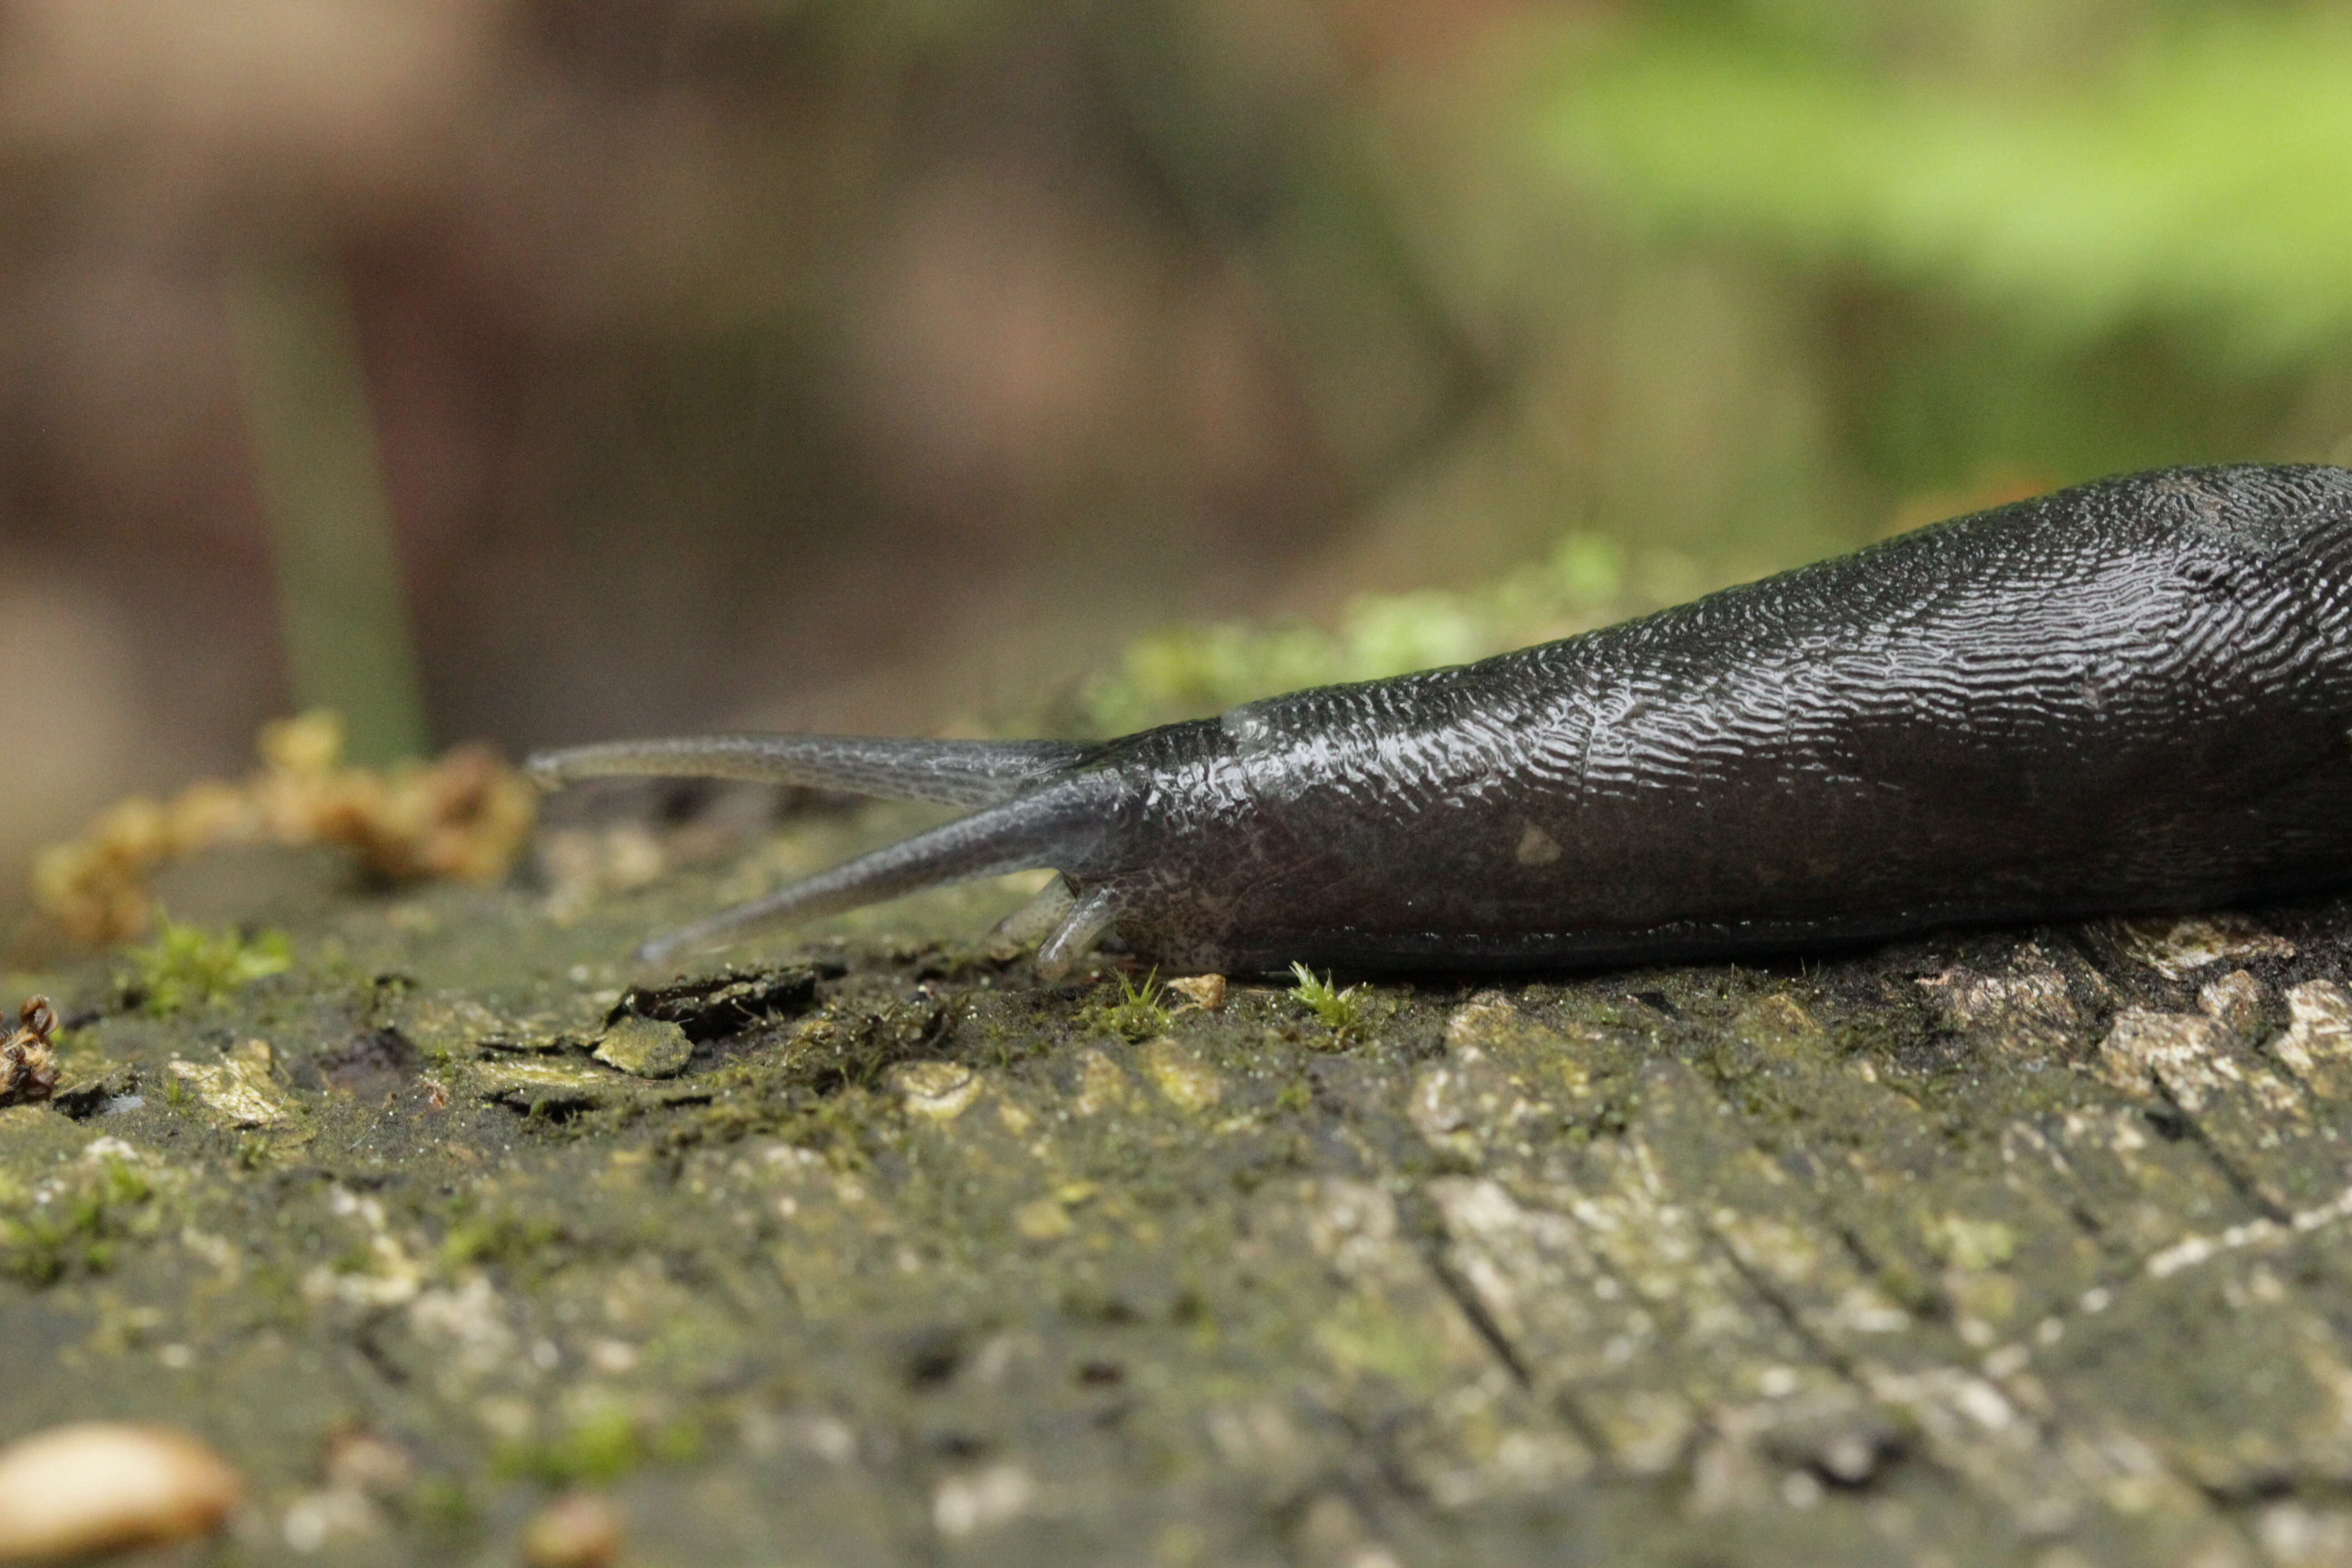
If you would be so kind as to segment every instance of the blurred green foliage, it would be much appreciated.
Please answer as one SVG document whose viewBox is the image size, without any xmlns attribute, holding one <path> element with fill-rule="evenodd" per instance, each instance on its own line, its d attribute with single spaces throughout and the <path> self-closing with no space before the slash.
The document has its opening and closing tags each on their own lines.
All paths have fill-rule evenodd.
<svg viewBox="0 0 2352 1568">
<path fill-rule="evenodd" d="M 2218 4 L 2117 7 L 2092 0 L 2025 7 L 1993 0 L 1935 0 L 1920 5 L 1648 6 L 1620 25 L 1582 32 L 1533 99 L 1531 123 L 1543 163 L 1615 237 L 1626 273 L 1678 259 L 1759 286 L 1793 318 L 1783 340 L 1822 412 L 1811 466 L 1849 477 L 1886 505 L 1939 487 L 1976 488 L 1995 472 L 2053 485 L 2107 472 L 2189 461 L 2343 456 L 2352 302 L 2352 16 L 2339 7 Z"/>
<path fill-rule="evenodd" d="M 1547 107 L 1541 133 L 1570 170 L 1621 216 L 1656 235 L 1725 238 L 1774 247 L 1801 266 L 1857 262 L 1886 279 L 1962 292 L 2054 339 L 2084 343 L 2134 326 L 2158 324 L 2190 334 L 2198 348 L 2241 370 L 2300 365 L 2352 332 L 2352 16 L 2240 7 L 2141 39 L 2077 79 L 1971 81 L 1913 75 L 1737 28 L 1645 28 L 1580 63 Z"/>
</svg>

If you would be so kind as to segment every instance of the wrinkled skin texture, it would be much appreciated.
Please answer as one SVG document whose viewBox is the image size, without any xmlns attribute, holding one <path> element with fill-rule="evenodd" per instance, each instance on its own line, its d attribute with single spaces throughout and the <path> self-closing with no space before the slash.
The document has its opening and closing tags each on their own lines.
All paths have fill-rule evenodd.
<svg viewBox="0 0 2352 1568">
<path fill-rule="evenodd" d="M 1074 878 L 1127 889 L 1118 932 L 1140 954 L 1181 968 L 1251 969 L 1298 959 L 1356 967 L 1518 967 L 1676 958 L 1862 941 L 1937 925 L 2210 906 L 2352 879 L 2352 474 L 2326 468 L 2252 467 L 2170 471 L 2097 483 L 1937 526 L 1639 620 L 1454 669 L 1289 695 L 1108 744 L 1088 761 L 1118 775 L 1118 828 Z"/>
<path fill-rule="evenodd" d="M 1090 747 L 746 736 L 614 743 L 538 760 L 549 782 L 613 772 L 709 772 L 988 805 L 974 815 L 721 915 L 656 946 L 663 952 L 771 920 L 803 919 L 960 878 L 1052 866 L 1077 897 L 1039 953 L 1052 973 L 1108 931 L 1145 960 L 1180 970 L 1251 971 L 1298 961 L 1359 969 L 1521 968 L 1654 961 L 1854 943 L 1942 925 L 2190 910 L 2352 881 L 2352 472 L 2311 466 L 2174 469 L 2102 481 L 1937 526 L 1641 619 L 1468 666 L 1289 695 Z"/>
</svg>

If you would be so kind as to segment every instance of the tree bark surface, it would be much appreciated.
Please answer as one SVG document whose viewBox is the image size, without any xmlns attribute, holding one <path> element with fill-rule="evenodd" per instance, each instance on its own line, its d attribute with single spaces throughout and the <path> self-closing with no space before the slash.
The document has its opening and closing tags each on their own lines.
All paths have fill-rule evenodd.
<svg viewBox="0 0 2352 1568">
<path fill-rule="evenodd" d="M 680 1564 L 1387 1564 L 2324 1563 L 2352 1557 L 2352 905 L 1947 936 L 1805 963 L 1614 971 L 1514 984 L 1368 984 L 1320 1016 L 1287 985 L 1235 976 L 1216 1009 L 1111 970 L 1053 989 L 985 939 L 988 891 L 933 897 L 631 988 L 629 942 L 760 879 L 771 858 L 594 901 L 449 888 L 302 904 L 287 972 L 156 1016 L 120 954 L 6 983 L 58 1002 L 60 1094 L 0 1112 L 0 1440 L 92 1415 L 163 1421 L 205 1436 L 246 1475 L 249 1497 L 216 1561 L 511 1562 L 530 1514 L 564 1488 L 606 1490 L 625 1521 L 626 1560 Z"/>
</svg>

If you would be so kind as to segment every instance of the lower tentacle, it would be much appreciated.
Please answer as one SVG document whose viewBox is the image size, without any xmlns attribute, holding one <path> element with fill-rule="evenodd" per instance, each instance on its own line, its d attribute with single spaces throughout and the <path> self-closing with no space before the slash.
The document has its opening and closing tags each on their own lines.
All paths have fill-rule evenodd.
<svg viewBox="0 0 2352 1568">
<path fill-rule="evenodd" d="M 1063 979 L 1125 911 L 1126 900 L 1117 888 L 1102 884 L 1079 895 L 1057 925 L 1041 944 L 1034 962 L 1039 975 L 1050 983 Z"/>
<path fill-rule="evenodd" d="M 845 863 L 646 942 L 637 952 L 642 962 L 662 963 L 699 948 L 724 944 L 760 928 L 809 921 L 938 886 L 1045 868 L 1063 869 L 1087 861 L 1104 832 L 1098 786 L 1086 774 L 1036 790 Z"/>
</svg>

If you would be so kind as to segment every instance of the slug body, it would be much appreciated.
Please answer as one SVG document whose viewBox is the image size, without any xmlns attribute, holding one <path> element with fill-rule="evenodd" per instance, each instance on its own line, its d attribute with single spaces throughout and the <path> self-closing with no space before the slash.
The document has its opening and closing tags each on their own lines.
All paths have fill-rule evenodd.
<svg viewBox="0 0 2352 1568">
<path fill-rule="evenodd" d="M 806 918 L 951 879 L 1047 866 L 1062 873 L 1040 967 L 1056 973 L 1109 931 L 1143 959 L 1181 971 L 1252 971 L 1299 961 L 1355 970 L 1528 968 L 1644 962 L 1853 943 L 1938 926 L 2201 908 L 2352 882 L 2352 472 L 2317 467 L 2174 469 L 2098 482 L 1959 520 L 1622 625 L 1459 668 L 1291 694 L 1098 744 L 889 742 L 748 736 L 583 748 L 534 761 L 542 779 L 621 772 L 777 778 L 986 808 L 653 944 L 656 956 L 768 920 Z"/>
</svg>

